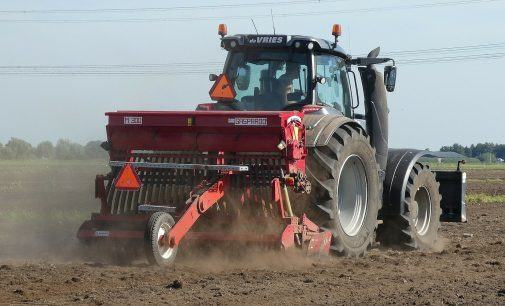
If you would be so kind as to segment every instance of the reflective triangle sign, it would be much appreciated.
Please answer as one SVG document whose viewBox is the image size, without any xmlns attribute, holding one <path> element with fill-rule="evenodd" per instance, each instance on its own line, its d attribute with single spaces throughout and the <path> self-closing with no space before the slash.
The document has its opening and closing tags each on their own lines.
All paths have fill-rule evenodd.
<svg viewBox="0 0 505 306">
<path fill-rule="evenodd" d="M 125 190 L 136 190 L 140 189 L 141 185 L 141 182 L 138 176 L 133 168 L 130 164 L 126 164 L 121 170 L 115 183 L 115 185 L 116 189 Z"/>
<path fill-rule="evenodd" d="M 209 92 L 209 94 L 212 100 L 217 101 L 233 101 L 236 96 L 236 93 L 226 74 L 221 74 L 217 79 Z"/>
</svg>

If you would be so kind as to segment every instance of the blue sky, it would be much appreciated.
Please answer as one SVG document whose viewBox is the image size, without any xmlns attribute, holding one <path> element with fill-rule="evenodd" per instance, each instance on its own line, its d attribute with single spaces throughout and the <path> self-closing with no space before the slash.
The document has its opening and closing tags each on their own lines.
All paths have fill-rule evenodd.
<svg viewBox="0 0 505 306">
<path fill-rule="evenodd" d="M 271 18 L 264 17 L 272 10 L 275 15 L 295 14 L 275 17 L 277 33 L 310 35 L 331 39 L 331 27 L 335 22 L 343 25 L 342 46 L 354 54 L 363 54 L 378 46 L 385 52 L 499 43 L 505 43 L 505 1 L 458 1 L 442 0 L 420 1 L 369 0 L 341 1 L 292 1 L 299 4 L 281 5 L 265 4 L 252 7 L 231 7 L 183 10 L 103 11 L 13 13 L 14 10 L 70 10 L 144 8 L 164 8 L 178 6 L 200 6 L 221 4 L 252 3 L 245 1 L 40 1 L 0 1 L 0 66 L 115 65 L 166 64 L 177 62 L 222 62 L 227 54 L 219 46 L 217 23 L 225 22 L 230 33 L 250 33 L 254 31 L 250 20 L 224 17 L 233 16 L 253 16 L 260 33 L 272 33 Z M 105 138 L 105 112 L 123 109 L 172 110 L 194 109 L 196 104 L 209 101 L 208 90 L 212 84 L 208 80 L 208 73 L 219 73 L 219 65 L 207 65 L 200 67 L 175 68 L 173 72 L 201 72 L 164 75 L 0 75 L 0 142 L 4 143 L 11 137 L 19 137 L 34 143 L 47 139 L 69 138 L 79 142 Z M 455 143 L 468 144 L 487 141 L 505 143 L 505 99 L 503 95 L 505 58 L 399 66 L 397 90 L 389 96 L 391 146 L 438 149 L 442 145 Z M 419 58 L 505 52 L 504 48 L 460 53 L 429 54 L 401 56 L 408 59 Z M 402 6 L 448 2 L 460 4 L 432 6 L 423 8 L 398 8 Z M 85 22 L 46 23 L 34 20 L 89 20 Z M 151 19 L 150 22 L 110 22 L 118 19 Z M 332 13 L 314 15 L 298 13 L 333 11 Z M 152 21 L 158 19 L 183 18 L 178 21 Z M 367 12 L 358 9 L 389 8 Z M 259 0 L 264 3 L 277 1 Z"/>
</svg>

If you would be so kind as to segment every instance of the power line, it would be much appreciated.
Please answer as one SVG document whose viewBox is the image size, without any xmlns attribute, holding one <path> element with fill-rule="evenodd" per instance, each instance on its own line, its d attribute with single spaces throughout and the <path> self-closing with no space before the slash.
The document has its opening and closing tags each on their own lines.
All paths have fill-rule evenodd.
<svg viewBox="0 0 505 306">
<path fill-rule="evenodd" d="M 491 44 L 486 44 L 472 45 L 455 47 L 435 48 L 412 50 L 395 51 L 383 53 L 385 55 L 406 55 L 415 54 L 434 53 L 457 52 L 466 52 L 487 49 L 492 49 L 503 48 L 505 47 L 505 43 L 493 43 Z"/>
<path fill-rule="evenodd" d="M 345 10 L 331 11 L 309 12 L 296 13 L 292 14 L 287 13 L 283 14 L 276 14 L 275 17 L 291 17 L 296 16 L 319 15 L 337 14 L 360 13 L 367 13 L 372 12 L 393 10 L 416 9 L 453 6 L 476 4 L 482 3 L 500 2 L 504 0 L 468 0 L 466 1 L 458 1 L 438 2 L 421 4 L 409 5 L 386 6 L 382 7 L 377 7 Z"/>
<path fill-rule="evenodd" d="M 136 72 L 124 71 L 125 72 L 117 71 L 105 71 L 107 72 L 99 71 L 80 71 L 58 72 L 51 71 L 39 72 L 0 72 L 0 75 L 21 75 L 34 76 L 57 75 L 65 76 L 68 75 L 81 75 L 85 76 L 87 75 L 91 76 L 98 75 L 116 75 L 125 76 L 134 75 L 132 76 L 141 75 L 151 75 L 155 76 L 160 75 L 178 75 L 182 76 L 187 75 L 198 75 L 211 73 L 207 70 L 203 71 L 187 71 L 183 72 L 167 71 L 140 71 Z"/>
<path fill-rule="evenodd" d="M 110 71 L 91 70 L 81 71 L 77 70 L 73 71 L 59 71 L 55 70 L 35 71 L 22 71 L 8 70 L 4 71 L 0 70 L 0 75 L 15 76 L 45 76 L 49 75 L 62 76 L 68 75 L 77 76 L 110 75 L 129 76 L 146 75 L 144 76 L 177 75 L 181 76 L 188 75 L 199 75 L 214 72 L 210 67 L 209 69 L 187 70 L 182 71 L 172 70 L 163 70 L 155 71 L 151 70 L 129 71 L 120 71 L 122 70 Z M 399 66 L 410 65 L 416 65 L 433 64 L 459 62 L 482 60 L 501 59 L 505 58 L 505 53 L 492 53 L 488 54 L 480 54 L 465 56 L 442 57 L 438 57 L 414 59 L 397 60 Z"/>
<path fill-rule="evenodd" d="M 190 75 L 201 74 L 220 71 L 222 68 L 222 62 L 210 61 L 205 62 L 183 62 L 140 64 L 114 64 L 68 65 L 20 65 L 0 66 L 0 75 Z M 500 59 L 505 57 L 505 52 L 493 52 L 474 54 L 446 56 L 440 56 L 416 58 L 401 58 L 405 56 L 425 55 L 431 53 L 439 53 L 446 54 L 479 50 L 489 50 L 505 47 L 505 43 L 491 43 L 484 44 L 448 47 L 412 50 L 393 51 L 386 54 L 399 54 L 400 58 L 396 58 L 396 62 L 400 65 L 414 65 L 440 63 L 446 63 L 466 61 L 479 60 Z"/>
<path fill-rule="evenodd" d="M 422 64 L 445 63 L 456 62 L 476 60 L 497 59 L 505 58 L 505 52 L 501 53 L 495 53 L 479 54 L 463 56 L 436 57 L 428 58 L 420 58 L 400 60 L 398 62 L 399 65 L 407 65 Z"/>
<path fill-rule="evenodd" d="M 99 13 L 103 12 L 108 13 L 120 13 L 143 12 L 160 12 L 184 10 L 201 10 L 235 8 L 266 6 L 277 6 L 290 5 L 309 4 L 311 3 L 316 4 L 330 2 L 341 2 L 352 1 L 350 0 L 295 0 L 291 1 L 275 1 L 252 3 L 241 3 L 231 4 L 209 5 L 182 6 L 160 7 L 127 8 L 114 8 L 92 9 L 46 9 L 39 10 L 35 9 L 21 10 L 0 10 L 0 14 L 45 14 L 90 13 Z"/>
<path fill-rule="evenodd" d="M 71 68 L 147 68 L 180 67 L 198 67 L 204 65 L 222 65 L 222 62 L 208 61 L 210 62 L 178 62 L 159 64 L 106 64 L 76 65 L 20 65 L 0 66 L 0 69 L 8 69 L 12 68 L 23 69 L 36 69 L 43 68 L 41 69 L 52 68 L 60 68 L 64 69 Z"/>
<path fill-rule="evenodd" d="M 160 63 L 128 64 L 95 64 L 73 65 L 0 65 L 0 69 L 17 69 L 21 70 L 38 69 L 131 69 L 133 70 L 147 68 L 155 69 L 168 68 L 176 68 L 183 69 L 209 67 L 222 67 L 222 61 L 202 61 L 200 62 L 182 62 Z M 397 55 L 400 57 L 408 55 L 416 55 L 434 53 L 453 53 L 466 52 L 497 49 L 501 48 L 505 48 L 505 42 L 499 42 L 495 43 L 479 44 L 471 45 L 457 46 L 437 48 L 417 49 L 410 50 L 392 51 L 381 54 L 386 56 L 393 55 Z M 359 56 L 367 56 L 365 54 Z"/>
<path fill-rule="evenodd" d="M 0 19 L 0 22 L 7 23 L 92 23 L 101 22 L 106 23 L 119 22 L 123 23 L 150 22 L 177 22 L 188 21 L 233 20 L 271 18 L 272 14 L 259 14 L 257 15 L 241 15 L 223 16 L 181 17 L 146 18 L 133 18 L 111 19 Z M 331 10 L 293 13 L 279 13 L 273 14 L 273 17 L 282 18 L 304 16 L 312 16 L 357 13 L 366 13 L 382 11 L 415 9 L 456 6 L 484 3 L 503 2 L 504 0 L 462 0 L 458 1 L 437 2 L 420 4 L 389 6 L 342 10 Z"/>
<path fill-rule="evenodd" d="M 418 55 L 434 53 L 460 53 L 477 51 L 498 49 L 505 48 L 505 42 L 500 43 L 495 43 L 483 44 L 460 46 L 449 47 L 437 48 L 419 49 L 411 50 L 393 51 L 387 52 L 381 52 L 381 56 L 399 57 L 403 56 L 414 55 Z M 360 54 L 353 57 L 366 57 L 368 54 Z"/>
</svg>

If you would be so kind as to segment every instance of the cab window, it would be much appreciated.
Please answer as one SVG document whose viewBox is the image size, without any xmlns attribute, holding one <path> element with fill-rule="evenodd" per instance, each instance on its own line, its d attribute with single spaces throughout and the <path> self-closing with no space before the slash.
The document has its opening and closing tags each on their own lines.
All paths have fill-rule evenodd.
<svg viewBox="0 0 505 306">
<path fill-rule="evenodd" d="M 316 77 L 323 78 L 327 81 L 323 84 L 317 83 L 315 90 L 315 102 L 329 105 L 340 111 L 345 115 L 349 117 L 351 116 L 351 102 L 349 86 L 345 62 L 342 58 L 332 55 L 324 54 L 315 55 L 316 69 Z"/>
<path fill-rule="evenodd" d="M 227 75 L 229 76 L 237 95 L 234 104 L 234 109 L 249 110 L 282 110 L 289 105 L 294 104 L 303 104 L 307 100 L 309 84 L 308 76 L 309 74 L 307 62 L 310 58 L 306 52 L 295 52 L 291 50 L 260 50 L 237 51 L 232 54 L 230 63 L 226 70 Z"/>
</svg>

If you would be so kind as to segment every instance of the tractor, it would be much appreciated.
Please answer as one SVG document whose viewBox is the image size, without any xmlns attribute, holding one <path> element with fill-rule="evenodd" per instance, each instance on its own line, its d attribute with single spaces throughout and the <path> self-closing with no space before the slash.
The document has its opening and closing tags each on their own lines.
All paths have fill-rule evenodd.
<svg viewBox="0 0 505 306">
<path fill-rule="evenodd" d="M 388 116 L 387 93 L 395 90 L 397 68 L 393 59 L 379 57 L 379 48 L 372 50 L 367 57 L 351 57 L 339 44 L 341 25 L 333 25 L 331 40 L 295 35 L 228 35 L 226 25 L 218 26 L 221 47 L 228 53 L 222 73 L 208 77 L 214 83 L 209 93 L 213 102 L 200 104 L 195 111 L 120 111 L 107 113 L 107 141 L 101 145 L 110 155 L 110 173 L 95 178 L 95 196 L 100 202 L 100 211 L 82 224 L 77 233 L 78 239 L 84 243 L 109 248 L 119 262 L 126 263 L 142 253 L 151 264 L 164 266 L 173 264 L 178 250 L 193 243 L 217 244 L 239 242 L 264 245 L 284 250 L 300 249 L 310 255 L 336 254 L 351 257 L 361 257 L 375 244 L 402 246 L 409 249 L 431 250 L 437 245 L 440 222 L 466 222 L 466 174 L 459 169 L 452 171 L 433 171 L 422 160 L 426 157 L 436 157 L 437 153 L 413 149 L 389 149 L 388 144 Z M 377 65 L 385 65 L 383 74 L 377 70 Z M 361 102 L 365 114 L 356 112 Z"/>
</svg>

